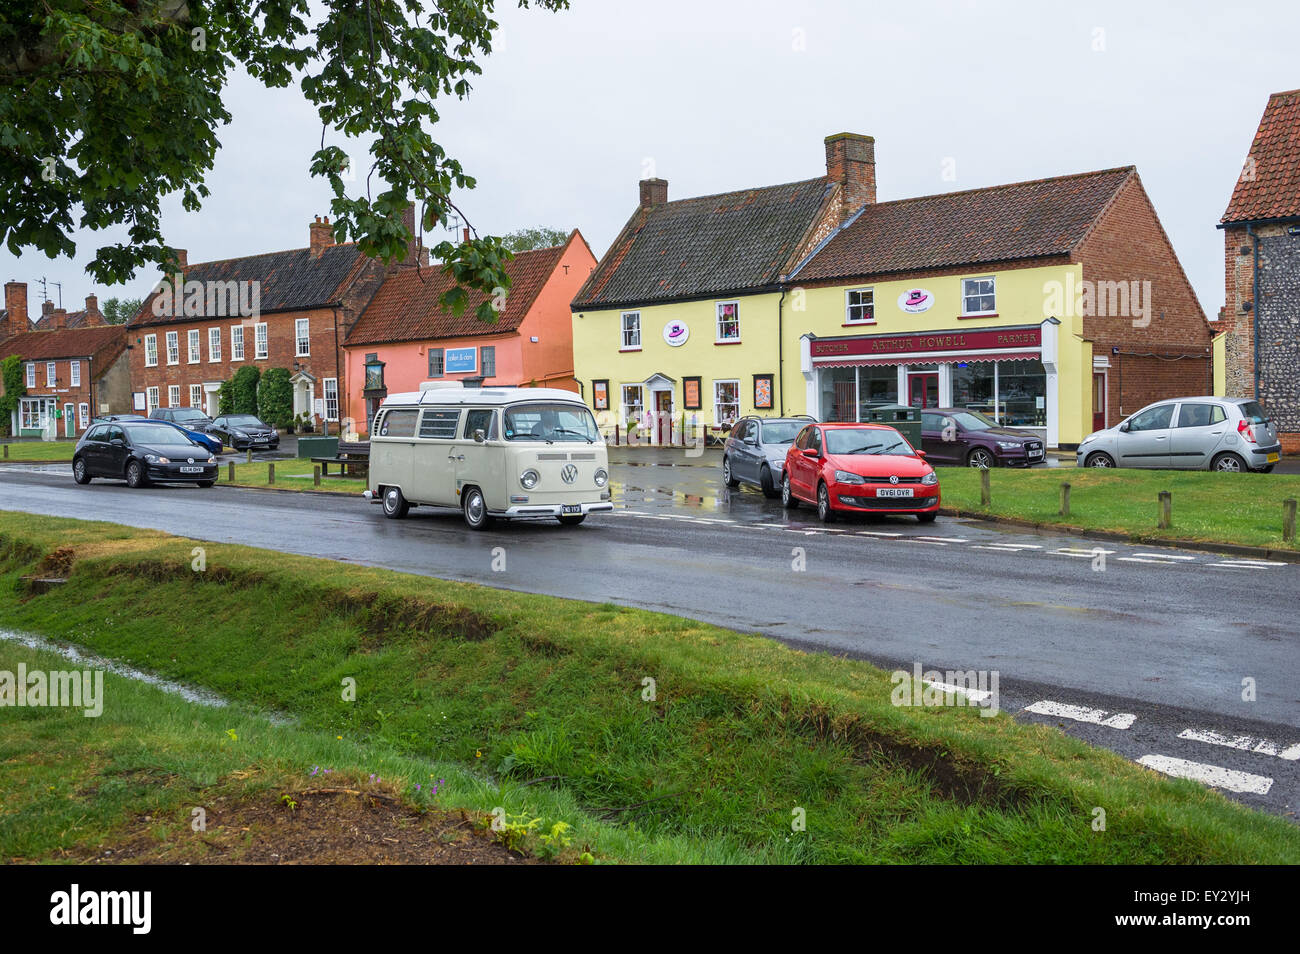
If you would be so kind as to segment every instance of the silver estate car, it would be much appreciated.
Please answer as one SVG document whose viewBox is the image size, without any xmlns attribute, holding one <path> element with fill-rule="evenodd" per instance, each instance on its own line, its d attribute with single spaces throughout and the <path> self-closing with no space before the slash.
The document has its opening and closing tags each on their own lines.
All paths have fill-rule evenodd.
<svg viewBox="0 0 1300 954">
<path fill-rule="evenodd" d="M 1147 406 L 1113 427 L 1090 434 L 1077 448 L 1078 466 L 1168 469 L 1208 469 L 1233 472 L 1244 471 L 1271 472 L 1279 459 L 1281 447 L 1275 427 L 1260 404 L 1251 399 L 1203 396 L 1170 399 Z"/>
<path fill-rule="evenodd" d="M 763 418 L 751 416 L 738 419 L 732 428 L 724 445 L 722 469 L 723 480 L 729 488 L 734 488 L 743 482 L 757 487 L 769 498 L 779 497 L 782 473 L 787 452 L 799 432 L 814 419 L 808 416 L 781 418 Z"/>
</svg>

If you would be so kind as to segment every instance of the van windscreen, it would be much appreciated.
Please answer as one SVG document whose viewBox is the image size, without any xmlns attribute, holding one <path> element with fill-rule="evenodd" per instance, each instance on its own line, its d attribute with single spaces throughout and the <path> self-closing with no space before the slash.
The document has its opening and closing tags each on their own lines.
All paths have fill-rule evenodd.
<svg viewBox="0 0 1300 954">
<path fill-rule="evenodd" d="M 584 441 L 591 443 L 600 439 L 596 424 L 589 410 L 583 405 L 559 403 L 535 403 L 506 408 L 504 415 L 504 435 L 507 440 L 552 442 L 563 441 Z"/>
</svg>

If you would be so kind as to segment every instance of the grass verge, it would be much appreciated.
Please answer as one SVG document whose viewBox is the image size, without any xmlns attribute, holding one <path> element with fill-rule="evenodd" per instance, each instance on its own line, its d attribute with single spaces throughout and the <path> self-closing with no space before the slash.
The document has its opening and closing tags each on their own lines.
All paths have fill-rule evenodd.
<svg viewBox="0 0 1300 954">
<path fill-rule="evenodd" d="M 1235 863 L 1300 861 L 1300 829 L 1285 820 L 1253 812 L 1191 782 L 1169 780 L 1049 728 L 981 716 L 969 708 L 892 706 L 888 674 L 862 663 L 790 650 L 777 643 L 662 614 L 502 591 L 234 546 L 205 545 L 203 571 L 194 571 L 194 541 L 111 525 L 0 513 L 0 610 L 8 626 L 70 641 L 257 708 L 290 713 L 299 731 L 356 747 L 357 762 L 372 766 L 380 755 L 463 766 L 467 778 L 536 816 L 541 798 L 568 806 L 577 841 L 612 859 L 816 862 Z M 36 594 L 20 578 L 66 576 L 68 583 Z M 1105 831 L 1092 829 L 1097 807 L 1105 810 Z"/>
<path fill-rule="evenodd" d="M 235 478 L 232 483 L 229 478 L 229 459 L 223 459 L 220 466 L 218 483 L 230 486 L 257 487 L 273 487 L 292 490 L 317 490 L 321 491 L 358 494 L 366 489 L 367 483 L 365 479 L 330 476 L 322 478 L 319 488 L 314 483 L 313 469 L 316 465 L 308 457 L 274 461 L 275 473 L 275 484 L 269 483 L 269 470 L 267 461 L 235 463 Z M 337 473 L 339 465 L 331 465 L 332 474 Z"/>
<path fill-rule="evenodd" d="M 6 457 L 0 449 L 0 460 L 5 459 L 19 461 L 71 461 L 77 441 L 38 441 L 25 441 L 7 442 L 2 445 L 9 451 Z"/>
<path fill-rule="evenodd" d="M 1283 542 L 1283 500 L 1300 498 L 1300 475 L 1083 468 L 995 469 L 990 472 L 991 507 L 981 507 L 979 471 L 972 468 L 938 467 L 944 506 L 1058 526 L 1125 533 L 1134 536 L 1246 545 L 1282 549 L 1300 549 L 1296 542 Z M 1172 528 L 1158 529 L 1158 495 L 1162 490 L 1172 493 Z M 1071 483 L 1071 511 L 1069 517 L 1060 516 L 1060 483 Z"/>
</svg>

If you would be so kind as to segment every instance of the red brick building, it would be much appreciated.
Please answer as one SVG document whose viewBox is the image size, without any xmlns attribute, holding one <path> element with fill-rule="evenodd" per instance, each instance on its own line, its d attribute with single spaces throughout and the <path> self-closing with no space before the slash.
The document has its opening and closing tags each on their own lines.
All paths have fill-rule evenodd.
<svg viewBox="0 0 1300 954">
<path fill-rule="evenodd" d="M 130 375 L 126 349 L 127 332 L 123 326 L 106 324 L 95 296 L 87 296 L 85 309 L 71 314 L 45 301 L 41 320 L 33 324 L 28 317 L 27 285 L 11 281 L 5 285 L 5 310 L 0 316 L 0 360 L 16 354 L 24 365 L 25 393 L 7 426 L 11 435 L 78 438 L 95 415 L 130 411 Z"/>
<path fill-rule="evenodd" d="M 1225 234 L 1225 302 L 1220 318 L 1224 333 L 1224 388 L 1227 395 L 1256 398 L 1277 421 L 1285 454 L 1300 451 L 1300 278 L 1300 89 L 1271 95 L 1247 158 L 1219 226 Z"/>
<path fill-rule="evenodd" d="M 354 244 L 336 244 L 327 217 L 309 224 L 309 244 L 305 248 L 189 265 L 182 250 L 183 285 L 179 295 L 174 293 L 175 279 L 165 280 L 128 324 L 133 403 L 141 414 L 160 406 L 194 406 L 215 417 L 220 386 L 241 367 L 284 368 L 291 372 L 294 416 L 309 414 L 316 423 L 338 421 L 346 374 L 342 342 L 384 278 L 382 264 L 362 254 Z"/>
</svg>

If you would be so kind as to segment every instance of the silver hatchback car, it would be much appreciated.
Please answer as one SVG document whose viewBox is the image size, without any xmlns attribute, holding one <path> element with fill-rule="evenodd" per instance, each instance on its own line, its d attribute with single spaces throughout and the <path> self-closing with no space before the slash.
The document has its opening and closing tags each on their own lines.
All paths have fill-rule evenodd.
<svg viewBox="0 0 1300 954">
<path fill-rule="evenodd" d="M 1279 459 L 1281 448 L 1276 429 L 1260 404 L 1251 399 L 1204 396 L 1169 399 L 1147 406 L 1113 427 L 1090 434 L 1077 448 L 1078 466 L 1165 469 L 1207 469 L 1232 472 L 1245 471 L 1271 472 Z"/>
<path fill-rule="evenodd" d="M 723 480 L 731 489 L 743 482 L 758 487 L 769 498 L 779 497 L 783 469 L 787 451 L 800 431 L 814 419 L 808 416 L 800 416 L 785 418 L 763 418 L 752 416 L 741 418 L 734 424 L 724 445 L 722 469 Z"/>
</svg>

